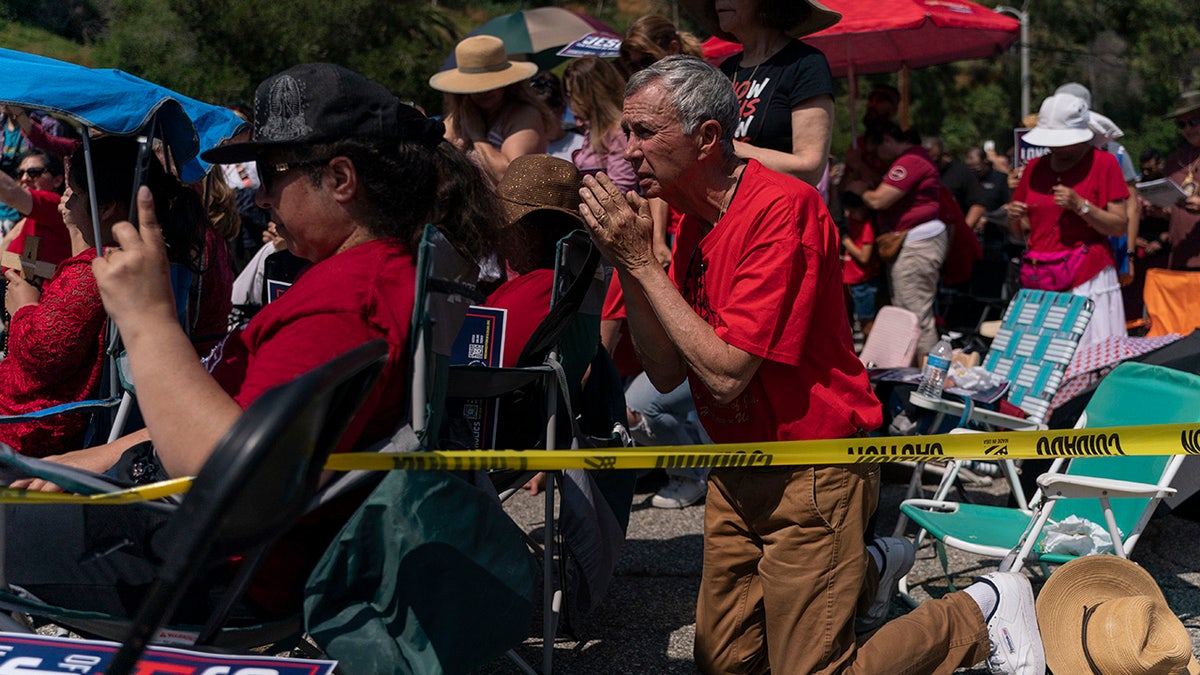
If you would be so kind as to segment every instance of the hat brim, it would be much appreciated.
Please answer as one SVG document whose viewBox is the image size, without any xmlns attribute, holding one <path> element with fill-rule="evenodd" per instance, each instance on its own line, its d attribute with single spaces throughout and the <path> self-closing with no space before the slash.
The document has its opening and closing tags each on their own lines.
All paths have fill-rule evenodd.
<svg viewBox="0 0 1200 675">
<path fill-rule="evenodd" d="M 531 78 L 537 73 L 538 67 L 535 63 L 508 61 L 504 69 L 481 73 L 465 73 L 456 68 L 437 73 L 429 79 L 430 86 L 438 91 L 454 94 L 467 94 L 480 93 L 494 90 Z"/>
<path fill-rule="evenodd" d="M 262 152 L 268 149 L 292 147 L 298 144 L 291 142 L 243 142 L 239 143 L 232 143 L 212 148 L 201 153 L 199 158 L 211 164 L 227 164 L 242 163 L 256 160 Z"/>
<path fill-rule="evenodd" d="M 587 230 L 586 222 L 577 211 L 554 206 L 524 204 L 501 197 L 499 201 L 505 216 L 502 230 L 511 227 L 524 217 L 536 211 L 555 211 L 571 217 L 578 225 L 579 229 Z"/>
<path fill-rule="evenodd" d="M 840 13 L 825 6 L 816 0 L 802 0 L 809 5 L 812 11 L 808 18 L 796 25 L 783 30 L 790 36 L 798 38 L 824 30 L 836 24 L 843 17 Z M 727 41 L 741 43 L 736 36 L 721 29 L 715 10 L 714 0 L 681 0 L 685 9 L 707 33 Z"/>
<path fill-rule="evenodd" d="M 1198 111 L 1200 111 L 1200 101 L 1192 105 L 1185 105 L 1164 116 L 1163 119 L 1169 120 Z"/>
<path fill-rule="evenodd" d="M 1145 596 L 1158 599 L 1166 607 L 1166 600 L 1152 576 L 1137 564 L 1114 555 L 1100 554 L 1072 560 L 1054 571 L 1040 590 L 1036 602 L 1036 612 L 1049 670 L 1056 673 L 1088 672 L 1087 658 L 1083 649 L 1083 614 L 1087 606 L 1094 606 L 1105 601 L 1126 597 Z M 1189 675 L 1200 675 L 1200 665 L 1193 656 L 1187 671 Z"/>
<path fill-rule="evenodd" d="M 1089 129 L 1047 129 L 1035 127 L 1022 137 L 1023 141 L 1030 144 L 1048 148 L 1063 147 L 1091 141 L 1095 134 Z"/>
</svg>

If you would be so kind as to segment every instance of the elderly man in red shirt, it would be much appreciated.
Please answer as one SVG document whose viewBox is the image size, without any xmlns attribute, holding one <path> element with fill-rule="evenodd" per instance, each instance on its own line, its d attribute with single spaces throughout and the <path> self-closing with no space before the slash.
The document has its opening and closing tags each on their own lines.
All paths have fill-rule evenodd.
<svg viewBox="0 0 1200 675">
<path fill-rule="evenodd" d="M 595 240 L 617 269 L 626 300 L 633 342 L 653 384 L 668 392 L 688 378 L 701 422 L 717 443 L 854 437 L 877 427 L 882 419 L 863 367 L 853 353 L 844 303 L 836 229 L 816 190 L 798 180 L 735 157 L 731 141 L 738 108 L 731 88 L 716 70 L 692 57 L 668 57 L 632 77 L 627 88 L 622 124 L 629 137 L 626 155 L 636 170 L 642 195 L 661 198 L 685 214 L 669 276 L 653 255 L 650 205 L 638 192 L 623 193 L 605 176 L 585 177 L 580 210 Z M 1045 667 L 1029 583 L 1021 575 L 994 573 L 960 593 L 929 603 L 879 629 L 860 649 L 855 636 L 856 601 L 868 580 L 897 563 L 891 554 L 874 559 L 863 540 L 867 524 L 878 503 L 879 469 L 865 465 L 725 467 L 711 471 L 705 518 L 704 568 L 697 607 L 695 656 L 704 673 L 854 673 L 913 672 L 947 673 L 987 657 L 997 672 L 1042 674 Z"/>
</svg>

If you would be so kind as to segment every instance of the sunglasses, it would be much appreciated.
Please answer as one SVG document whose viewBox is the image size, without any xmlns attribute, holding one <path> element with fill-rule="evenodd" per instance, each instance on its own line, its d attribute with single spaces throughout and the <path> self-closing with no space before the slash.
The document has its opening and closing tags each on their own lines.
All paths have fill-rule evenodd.
<svg viewBox="0 0 1200 675">
<path fill-rule="evenodd" d="M 295 162 L 267 163 L 260 161 L 256 162 L 256 168 L 261 186 L 265 192 L 270 193 L 277 178 L 291 171 L 299 169 L 320 166 L 326 164 L 330 159 L 316 159 Z"/>
<path fill-rule="evenodd" d="M 47 173 L 47 169 L 43 167 L 32 167 L 25 169 L 17 169 L 15 172 L 15 178 L 20 179 L 26 176 L 32 179 L 37 179 Z"/>
<path fill-rule="evenodd" d="M 1200 116 L 1193 116 L 1186 119 L 1175 119 L 1175 125 L 1181 130 L 1185 128 L 1200 126 Z"/>
</svg>

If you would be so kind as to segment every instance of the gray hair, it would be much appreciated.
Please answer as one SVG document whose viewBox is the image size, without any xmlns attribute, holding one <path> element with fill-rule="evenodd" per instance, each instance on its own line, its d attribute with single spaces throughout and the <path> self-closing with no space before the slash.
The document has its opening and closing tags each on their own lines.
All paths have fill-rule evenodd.
<svg viewBox="0 0 1200 675">
<path fill-rule="evenodd" d="M 684 55 L 673 55 L 662 59 L 631 77 L 626 88 L 626 99 L 653 83 L 660 83 L 670 93 L 672 106 L 676 111 L 684 134 L 693 134 L 705 121 L 715 120 L 721 127 L 721 147 L 726 158 L 734 158 L 733 141 L 738 115 L 738 102 L 731 83 L 720 71 L 698 58 Z"/>
</svg>

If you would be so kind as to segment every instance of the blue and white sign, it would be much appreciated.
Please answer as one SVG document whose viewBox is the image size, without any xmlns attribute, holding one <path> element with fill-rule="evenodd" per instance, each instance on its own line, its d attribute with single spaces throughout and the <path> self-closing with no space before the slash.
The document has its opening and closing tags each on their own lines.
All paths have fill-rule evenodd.
<svg viewBox="0 0 1200 675">
<path fill-rule="evenodd" d="M 619 36 L 601 32 L 593 32 L 569 44 L 559 51 L 556 55 L 566 57 L 577 57 L 594 56 L 604 58 L 613 58 L 618 56 L 622 40 Z"/>
</svg>

